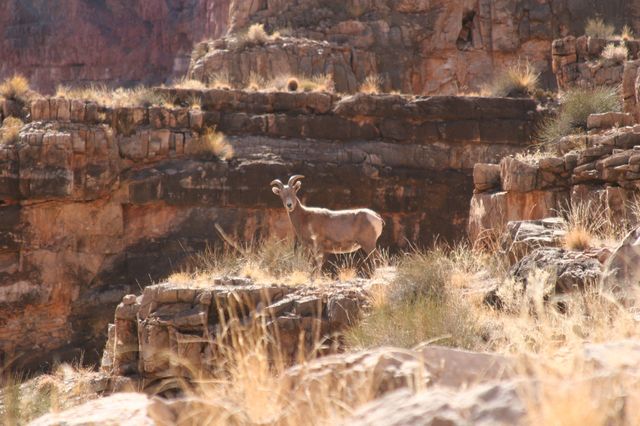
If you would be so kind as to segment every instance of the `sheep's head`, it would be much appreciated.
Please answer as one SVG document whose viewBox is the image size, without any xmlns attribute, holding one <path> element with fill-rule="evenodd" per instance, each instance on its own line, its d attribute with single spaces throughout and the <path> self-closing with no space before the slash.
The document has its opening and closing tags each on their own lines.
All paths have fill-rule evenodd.
<svg viewBox="0 0 640 426">
<path fill-rule="evenodd" d="M 300 179 L 305 177 L 301 175 L 294 175 L 290 177 L 287 185 L 285 185 L 278 179 L 272 181 L 271 184 L 273 193 L 279 196 L 288 212 L 293 212 L 298 203 L 297 197 L 297 193 L 301 187 Z"/>
</svg>

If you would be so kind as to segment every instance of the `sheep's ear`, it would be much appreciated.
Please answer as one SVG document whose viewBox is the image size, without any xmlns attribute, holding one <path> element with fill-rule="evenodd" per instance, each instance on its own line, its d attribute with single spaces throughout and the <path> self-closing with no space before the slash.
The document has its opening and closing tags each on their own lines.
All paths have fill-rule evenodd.
<svg viewBox="0 0 640 426">
<path fill-rule="evenodd" d="M 272 186 L 272 192 L 277 195 L 280 195 L 280 190 L 279 188 L 274 186 L 273 188 Z"/>
<path fill-rule="evenodd" d="M 294 187 L 296 193 L 297 193 L 301 187 L 301 185 L 302 185 L 300 181 L 299 181 L 294 184 Z"/>
</svg>

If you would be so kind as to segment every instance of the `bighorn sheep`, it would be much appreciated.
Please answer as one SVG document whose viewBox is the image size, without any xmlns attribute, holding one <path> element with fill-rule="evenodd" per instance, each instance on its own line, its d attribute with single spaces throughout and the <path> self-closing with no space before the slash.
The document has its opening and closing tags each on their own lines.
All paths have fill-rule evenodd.
<svg viewBox="0 0 640 426">
<path fill-rule="evenodd" d="M 321 266 L 324 262 L 326 255 L 330 253 L 338 254 L 354 252 L 362 248 L 368 260 L 376 248 L 376 243 L 382 232 L 384 221 L 380 215 L 369 209 L 354 209 L 333 211 L 324 208 L 308 207 L 304 206 L 296 196 L 301 187 L 300 179 L 305 177 L 301 175 L 292 175 L 286 186 L 278 179 L 271 181 L 272 191 L 281 198 L 297 237 L 300 242 L 314 251 Z"/>
</svg>

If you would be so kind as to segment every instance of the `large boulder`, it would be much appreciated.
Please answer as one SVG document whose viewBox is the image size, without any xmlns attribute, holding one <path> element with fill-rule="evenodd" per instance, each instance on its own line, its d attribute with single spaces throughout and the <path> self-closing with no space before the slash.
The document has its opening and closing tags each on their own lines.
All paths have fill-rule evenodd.
<svg viewBox="0 0 640 426">
<path fill-rule="evenodd" d="M 407 426 L 422 425 L 426 426 L 453 425 L 511 425 L 521 423 L 526 413 L 524 404 L 519 395 L 518 383 L 510 381 L 471 386 L 468 390 L 458 391 L 439 387 L 422 391 L 415 394 L 406 389 L 394 392 L 361 407 L 343 424 L 364 426 L 368 425 Z"/>
<path fill-rule="evenodd" d="M 556 296 L 565 294 L 575 291 L 580 291 L 596 285 L 602 276 L 602 266 L 598 259 L 598 252 L 583 252 L 566 250 L 561 248 L 546 247 L 536 249 L 522 258 L 511 267 L 509 271 L 512 280 L 506 280 L 486 294 L 484 303 L 497 308 L 504 308 L 507 300 L 517 300 L 521 294 L 530 294 L 534 299 L 541 294 L 544 301 L 552 300 Z"/>
<path fill-rule="evenodd" d="M 562 246 L 566 232 L 566 224 L 563 218 L 556 217 L 537 220 L 513 221 L 507 222 L 507 229 L 501 242 L 502 247 L 508 257 L 511 265 L 529 253 L 536 249 L 546 247 L 557 247 Z"/>
<path fill-rule="evenodd" d="M 602 280 L 603 289 L 613 292 L 620 300 L 630 303 L 634 302 L 640 280 L 640 228 L 637 228 L 627 234 L 627 235 L 607 260 L 605 264 Z"/>
</svg>

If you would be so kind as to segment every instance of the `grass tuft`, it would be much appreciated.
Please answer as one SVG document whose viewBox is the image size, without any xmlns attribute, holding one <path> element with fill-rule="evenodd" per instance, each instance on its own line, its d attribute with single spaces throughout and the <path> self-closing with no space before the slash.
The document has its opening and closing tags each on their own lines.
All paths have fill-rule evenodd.
<svg viewBox="0 0 640 426">
<path fill-rule="evenodd" d="M 615 29 L 613 25 L 607 24 L 600 18 L 592 18 L 587 21 L 585 28 L 585 35 L 595 38 L 602 39 L 611 39 L 614 35 Z"/>
<path fill-rule="evenodd" d="M 635 38 L 634 33 L 630 26 L 625 24 L 621 30 L 620 39 L 624 41 L 632 40 Z"/>
<path fill-rule="evenodd" d="M 617 46 L 613 43 L 608 43 L 601 55 L 603 59 L 611 61 L 615 63 L 623 63 L 627 59 L 628 55 L 628 48 L 623 44 L 617 45 Z"/>
<path fill-rule="evenodd" d="M 562 137 L 572 134 L 586 131 L 588 115 L 621 110 L 621 102 L 619 94 L 619 87 L 609 87 L 581 88 L 577 87 L 569 90 L 560 97 L 560 108 L 557 116 L 543 121 L 538 129 L 537 136 L 540 142 L 544 145 L 552 145 Z"/>
<path fill-rule="evenodd" d="M 155 92 L 153 89 L 142 86 L 138 86 L 130 89 L 122 88 L 111 89 L 103 85 L 93 85 L 82 87 L 57 86 L 56 96 L 72 99 L 78 99 L 113 108 L 158 105 L 168 105 L 167 101 L 165 97 Z"/>
<path fill-rule="evenodd" d="M 2 126 L 0 128 L 0 142 L 3 144 L 12 144 L 18 141 L 19 133 L 22 128 L 25 124 L 18 118 L 12 117 L 8 117 L 3 120 Z"/>
<path fill-rule="evenodd" d="M 0 96 L 9 99 L 21 101 L 25 102 L 29 89 L 29 82 L 27 78 L 22 75 L 18 74 L 14 74 L 13 76 L 6 79 L 0 86 Z"/>
<path fill-rule="evenodd" d="M 481 332 L 476 314 L 460 296 L 457 287 L 470 280 L 470 274 L 478 271 L 481 256 L 466 247 L 459 247 L 452 249 L 438 247 L 426 252 L 417 251 L 404 255 L 397 265 L 397 275 L 384 294 L 377 290 L 372 301 L 373 309 L 362 321 L 348 332 L 347 339 L 355 347 L 374 347 L 384 345 L 391 345 L 409 348 L 426 341 L 434 341 L 438 344 L 472 349 L 481 347 Z"/>
<path fill-rule="evenodd" d="M 530 96 L 535 92 L 538 87 L 540 73 L 536 71 L 529 61 L 521 61 L 510 66 L 504 71 L 497 76 L 487 90 L 491 96 L 506 97 L 523 97 Z"/>
<path fill-rule="evenodd" d="M 223 133 L 216 131 L 215 127 L 213 128 L 208 128 L 198 137 L 193 139 L 185 148 L 186 153 L 191 155 L 206 154 L 213 154 L 219 158 L 226 161 L 232 159 L 234 154 L 233 148 L 226 139 Z"/>
<path fill-rule="evenodd" d="M 382 78 L 377 74 L 373 74 L 367 76 L 361 86 L 359 91 L 362 93 L 373 94 L 381 93 L 382 91 L 381 87 L 383 83 Z"/>
<path fill-rule="evenodd" d="M 198 80 L 191 79 L 184 77 L 173 83 L 172 87 L 175 88 L 184 89 L 199 90 L 203 90 L 207 88 L 207 85 L 202 82 Z"/>
</svg>

